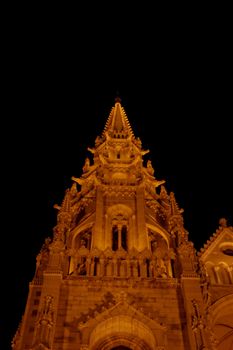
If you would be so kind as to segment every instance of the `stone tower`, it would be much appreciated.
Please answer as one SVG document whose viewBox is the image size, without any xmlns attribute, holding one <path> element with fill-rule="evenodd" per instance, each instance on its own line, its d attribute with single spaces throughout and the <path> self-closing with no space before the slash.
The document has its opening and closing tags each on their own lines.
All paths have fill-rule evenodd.
<svg viewBox="0 0 233 350">
<path fill-rule="evenodd" d="M 222 305 L 220 299 L 224 299 L 226 315 L 233 315 L 232 265 L 233 261 L 233 230 L 223 220 L 216 239 L 212 239 L 198 256 L 184 226 L 182 211 L 177 204 L 174 193 L 167 193 L 163 180 L 157 180 L 151 161 L 144 162 L 143 157 L 149 151 L 143 150 L 140 139 L 135 137 L 119 98 L 117 98 L 108 118 L 102 135 L 96 138 L 94 147 L 88 149 L 93 157 L 85 159 L 81 177 L 72 179 L 73 183 L 66 191 L 62 204 L 58 206 L 57 223 L 54 228 L 53 237 L 46 239 L 37 257 L 35 276 L 30 284 L 26 308 L 20 325 L 12 342 L 12 349 L 17 350 L 121 350 L 182 350 L 221 349 L 230 350 L 233 339 L 231 328 L 221 329 L 218 334 L 216 323 Z M 227 260 L 222 257 L 216 261 L 216 250 L 226 256 Z M 216 310 L 213 306 L 215 302 L 219 303 Z M 222 335 L 225 342 L 221 348 Z"/>
</svg>

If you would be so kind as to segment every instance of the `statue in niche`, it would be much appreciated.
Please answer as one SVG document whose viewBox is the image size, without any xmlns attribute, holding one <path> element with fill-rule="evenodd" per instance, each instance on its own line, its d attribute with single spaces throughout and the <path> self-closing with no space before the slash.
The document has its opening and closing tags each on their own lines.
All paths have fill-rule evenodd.
<svg viewBox="0 0 233 350">
<path fill-rule="evenodd" d="M 200 262 L 199 269 L 199 271 L 201 275 L 200 281 L 203 298 L 205 304 L 205 308 L 208 309 L 211 304 L 212 301 L 211 298 L 212 297 L 210 291 L 210 280 L 205 266 L 203 262 Z"/>
<path fill-rule="evenodd" d="M 158 268 L 157 266 L 157 276 L 159 277 L 166 278 L 167 276 L 167 274 L 166 267 L 164 266 L 161 267 L 160 265 Z"/>
<path fill-rule="evenodd" d="M 42 311 L 43 315 L 46 316 L 44 315 L 48 316 L 49 319 L 52 318 L 52 303 L 53 297 L 49 295 L 46 295 L 45 298 L 44 307 Z"/>
<path fill-rule="evenodd" d="M 149 277 L 156 277 L 156 264 L 154 260 L 150 260 L 149 265 Z"/>
<path fill-rule="evenodd" d="M 167 276 L 166 267 L 163 259 L 162 256 L 160 249 L 158 247 L 156 254 L 156 273 L 158 277 L 163 277 L 165 278 Z"/>
<path fill-rule="evenodd" d="M 86 248 L 86 243 L 85 239 L 81 239 L 80 244 L 80 248 Z"/>
<path fill-rule="evenodd" d="M 81 235 L 78 236 L 77 241 L 77 248 L 80 249 L 90 249 L 91 239 L 91 231 L 89 230 L 85 231 L 87 232 L 82 232 Z"/>
<path fill-rule="evenodd" d="M 157 241 L 152 241 L 151 243 L 151 247 L 152 253 L 155 253 L 156 249 L 157 249 L 158 245 Z"/>
<path fill-rule="evenodd" d="M 84 257 L 81 262 L 78 264 L 77 269 L 77 275 L 80 275 L 85 276 L 87 274 L 86 265 L 86 260 Z"/>
</svg>

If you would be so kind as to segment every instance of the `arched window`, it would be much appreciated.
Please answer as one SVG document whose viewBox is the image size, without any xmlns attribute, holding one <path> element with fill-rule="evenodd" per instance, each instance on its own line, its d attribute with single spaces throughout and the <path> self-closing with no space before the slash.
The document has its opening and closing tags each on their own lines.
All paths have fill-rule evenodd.
<svg viewBox="0 0 233 350">
<path fill-rule="evenodd" d="M 112 229 L 112 250 L 115 251 L 118 249 L 118 229 L 116 225 L 114 225 Z"/>
<path fill-rule="evenodd" d="M 130 239 L 129 235 L 132 219 L 132 210 L 128 206 L 121 204 L 115 204 L 108 209 L 107 216 L 107 222 L 106 228 L 109 227 L 108 236 L 109 234 L 108 240 L 111 240 L 110 246 L 113 251 L 117 251 L 119 249 L 124 249 L 126 252 L 130 246 Z"/>
</svg>

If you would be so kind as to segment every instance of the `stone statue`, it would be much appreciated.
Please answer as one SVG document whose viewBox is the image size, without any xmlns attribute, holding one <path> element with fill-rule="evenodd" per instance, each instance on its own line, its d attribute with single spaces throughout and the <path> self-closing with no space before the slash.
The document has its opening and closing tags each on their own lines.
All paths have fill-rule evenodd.
<svg viewBox="0 0 233 350">
<path fill-rule="evenodd" d="M 154 168 L 152 166 L 151 160 L 148 160 L 147 163 L 147 172 L 151 175 L 153 176 L 154 174 Z"/>
</svg>

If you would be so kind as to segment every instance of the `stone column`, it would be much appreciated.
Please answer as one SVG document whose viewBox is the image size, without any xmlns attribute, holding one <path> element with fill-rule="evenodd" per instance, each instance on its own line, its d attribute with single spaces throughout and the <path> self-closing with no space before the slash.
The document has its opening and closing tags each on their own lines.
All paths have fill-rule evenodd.
<svg viewBox="0 0 233 350">
<path fill-rule="evenodd" d="M 138 240 L 137 245 L 135 248 L 141 251 L 148 247 L 147 241 L 147 235 L 145 219 L 145 207 L 144 192 L 144 188 L 140 186 L 137 190 L 136 196 L 137 220 L 137 224 Z"/>
</svg>

